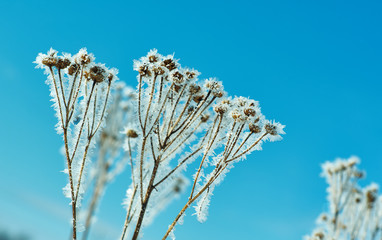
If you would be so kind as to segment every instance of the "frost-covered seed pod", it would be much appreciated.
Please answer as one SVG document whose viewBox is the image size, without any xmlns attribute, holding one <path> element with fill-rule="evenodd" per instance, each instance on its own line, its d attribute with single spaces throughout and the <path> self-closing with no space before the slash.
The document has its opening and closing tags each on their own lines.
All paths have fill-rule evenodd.
<svg viewBox="0 0 382 240">
<path fill-rule="evenodd" d="M 80 68 L 80 65 L 78 63 L 74 63 L 70 65 L 68 69 L 68 74 L 71 75 L 72 75 L 78 72 Z"/>
<path fill-rule="evenodd" d="M 131 129 L 129 129 L 128 131 L 127 129 L 126 135 L 130 138 L 137 138 L 138 136 L 137 132 L 135 130 Z"/>
<path fill-rule="evenodd" d="M 71 61 L 67 58 L 59 58 L 56 65 L 54 65 L 58 68 L 56 69 L 64 69 L 68 67 L 71 63 Z"/>
</svg>

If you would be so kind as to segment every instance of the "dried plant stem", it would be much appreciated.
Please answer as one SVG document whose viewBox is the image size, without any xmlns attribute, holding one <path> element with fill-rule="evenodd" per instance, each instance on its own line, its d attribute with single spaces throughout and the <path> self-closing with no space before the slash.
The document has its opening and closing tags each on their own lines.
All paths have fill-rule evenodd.
<svg viewBox="0 0 382 240">
<path fill-rule="evenodd" d="M 157 157 L 159 158 L 155 161 L 153 171 L 151 175 L 150 181 L 148 185 L 148 188 L 146 192 L 145 197 L 142 203 L 141 209 L 134 233 L 132 240 L 136 240 L 138 237 L 143 220 L 146 210 L 151 194 L 154 188 L 153 184 L 156 176 L 160 161 L 160 156 Z"/>
<path fill-rule="evenodd" d="M 122 233 L 121 240 L 123 240 L 127 231 L 128 226 L 131 220 L 131 212 L 133 203 L 135 198 L 137 187 L 138 186 L 134 185 L 134 189 L 133 192 L 129 205 L 125 221 Z"/>
<path fill-rule="evenodd" d="M 165 240 L 171 232 L 180 218 L 184 213 L 191 205 L 211 184 L 211 178 L 210 180 L 195 196 L 189 199 L 187 203 L 186 203 L 182 209 L 176 217 L 175 219 L 169 227 L 166 233 L 162 239 L 163 240 Z"/>
<path fill-rule="evenodd" d="M 102 194 L 103 191 L 107 182 L 107 179 L 101 174 L 99 178 L 97 180 L 95 188 L 89 208 L 88 213 L 86 219 L 85 226 L 85 230 L 82 236 L 82 239 L 85 240 L 88 238 L 88 235 L 90 231 L 91 221 L 93 216 L 101 194 Z M 102 169 L 102 171 L 105 171 L 107 169 Z"/>
<path fill-rule="evenodd" d="M 222 120 L 222 118 L 223 117 L 219 116 L 219 122 L 215 132 L 212 139 L 207 148 L 205 152 L 201 162 L 195 178 L 192 188 L 191 193 L 189 199 L 192 199 L 193 195 L 196 185 L 197 181 L 198 183 L 198 178 L 204 162 L 206 158 L 208 155 L 209 150 L 210 150 L 217 136 L 220 129 L 221 124 Z M 212 137 L 212 132 L 211 135 Z"/>
<path fill-rule="evenodd" d="M 68 168 L 69 182 L 71 190 L 71 198 L 72 204 L 71 202 L 72 208 L 72 224 L 73 230 L 72 228 L 73 238 L 75 240 L 76 238 L 76 204 L 74 196 L 75 196 L 74 192 L 73 179 L 72 173 L 71 164 L 68 146 L 67 131 L 66 127 L 64 130 L 64 138 L 65 150 Z"/>
</svg>

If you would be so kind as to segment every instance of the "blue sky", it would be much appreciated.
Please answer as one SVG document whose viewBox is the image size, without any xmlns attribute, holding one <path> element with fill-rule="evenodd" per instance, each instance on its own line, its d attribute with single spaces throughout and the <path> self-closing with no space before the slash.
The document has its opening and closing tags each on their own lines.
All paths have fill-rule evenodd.
<svg viewBox="0 0 382 240">
<path fill-rule="evenodd" d="M 285 124 L 287 133 L 281 142 L 265 144 L 263 152 L 257 152 L 235 167 L 215 191 L 208 221 L 201 224 L 188 212 L 184 225 L 176 228 L 177 239 L 241 239 L 294 240 L 311 231 L 318 214 L 326 208 L 324 180 L 319 177 L 320 163 L 339 157 L 359 156 L 362 160 L 361 168 L 367 170 L 366 184 L 372 181 L 382 183 L 382 138 L 381 112 L 382 96 L 382 5 L 380 1 L 198 1 L 183 1 L 0 1 L 0 110 L 0 227 L 14 234 L 24 232 L 36 240 L 68 239 L 70 208 L 60 189 L 65 185 L 64 162 L 59 154 L 62 139 L 54 131 L 56 121 L 42 70 L 35 70 L 33 62 L 38 52 L 45 52 L 51 47 L 61 51 L 76 53 L 82 46 L 94 53 L 98 61 L 120 69 L 119 77 L 132 87 L 136 84 L 135 73 L 132 69 L 132 60 L 144 55 L 152 48 L 156 48 L 163 54 L 175 53 L 182 65 L 197 68 L 205 78 L 215 76 L 224 82 L 225 88 L 231 95 L 249 96 L 259 101 L 264 114 Z M 108 189 L 100 209 L 100 223 L 96 229 L 109 237 L 119 234 L 125 213 L 120 204 L 129 183 L 128 174 L 123 174 Z M 144 239 L 159 239 L 183 203 L 181 198 L 157 219 L 145 232 Z"/>
</svg>

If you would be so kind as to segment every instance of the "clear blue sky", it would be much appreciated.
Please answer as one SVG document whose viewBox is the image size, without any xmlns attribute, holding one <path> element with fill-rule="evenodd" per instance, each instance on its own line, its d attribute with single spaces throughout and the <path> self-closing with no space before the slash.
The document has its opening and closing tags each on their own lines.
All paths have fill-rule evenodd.
<svg viewBox="0 0 382 240">
<path fill-rule="evenodd" d="M 135 73 L 132 69 L 132 60 L 146 54 L 149 49 L 156 48 L 163 54 L 175 53 L 182 65 L 197 68 L 203 77 L 217 77 L 224 82 L 226 90 L 233 95 L 249 96 L 259 101 L 264 114 L 285 124 L 287 133 L 281 142 L 265 144 L 262 152 L 255 153 L 236 166 L 217 189 L 211 203 L 210 218 L 202 225 L 188 212 L 184 225 L 176 228 L 177 239 L 186 240 L 196 239 L 295 240 L 312 230 L 316 217 L 326 206 L 324 180 L 319 177 L 320 163 L 342 156 L 358 155 L 362 160 L 361 168 L 367 170 L 367 180 L 382 183 L 382 110 L 382 5 L 380 1 L 274 1 L 151 1 L 0 1 L 0 228 L 15 233 L 24 232 L 35 240 L 68 239 L 70 208 L 61 191 L 66 182 L 65 175 L 59 172 L 65 168 L 59 152 L 62 143 L 54 128 L 56 121 L 42 70 L 35 70 L 33 62 L 38 52 L 45 52 L 51 47 L 61 51 L 76 53 L 81 46 L 96 54 L 97 60 L 120 69 L 119 77 L 130 85 L 135 85 Z M 129 182 L 127 173 L 117 179 L 109 189 L 100 209 L 102 221 L 97 232 L 107 232 L 109 237 L 119 234 L 125 213 L 120 204 Z M 144 239 L 153 240 L 159 239 L 182 204 L 182 199 L 158 218 L 145 232 Z"/>
</svg>

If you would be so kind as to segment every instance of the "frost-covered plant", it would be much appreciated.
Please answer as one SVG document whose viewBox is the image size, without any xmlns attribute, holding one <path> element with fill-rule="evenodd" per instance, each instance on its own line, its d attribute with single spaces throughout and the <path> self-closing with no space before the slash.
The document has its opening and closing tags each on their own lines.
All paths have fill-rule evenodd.
<svg viewBox="0 0 382 240">
<path fill-rule="evenodd" d="M 123 82 L 118 82 L 115 87 L 111 92 L 111 94 L 113 101 L 107 112 L 107 116 L 105 120 L 105 127 L 101 131 L 97 140 L 96 148 L 92 155 L 96 162 L 90 167 L 90 173 L 87 185 L 94 184 L 93 194 L 92 194 L 88 208 L 82 213 L 85 218 L 85 230 L 82 236 L 82 239 L 87 239 L 94 214 L 98 204 L 108 184 L 115 179 L 115 177 L 123 171 L 129 159 L 127 152 L 123 151 L 123 145 L 126 140 L 126 134 L 121 134 L 122 130 L 132 121 L 132 111 L 136 97 L 134 89 L 129 87 Z"/>
<path fill-rule="evenodd" d="M 337 159 L 333 162 L 327 162 L 322 165 L 323 170 L 322 175 L 326 180 L 328 184 L 327 192 L 328 194 L 327 198 L 329 205 L 328 211 L 321 214 L 317 221 L 317 227 L 310 236 L 305 237 L 306 240 L 354 240 L 358 239 L 367 240 L 374 240 L 382 238 L 382 196 L 378 195 L 379 186 L 373 183 L 363 188 L 358 185 L 358 181 L 365 175 L 357 167 L 360 161 L 358 157 L 351 157 L 348 159 Z"/>
<path fill-rule="evenodd" d="M 57 56 L 57 51 L 50 49 L 47 54 L 39 54 L 35 62 L 38 68 L 42 68 L 48 76 L 46 83 L 49 85 L 54 108 L 56 111 L 56 115 L 59 120 L 56 126 L 58 133 L 63 135 L 65 152 L 67 167 L 64 172 L 68 174 L 69 182 L 64 189 L 65 196 L 71 199 L 72 215 L 73 239 L 77 239 L 77 210 L 79 209 L 84 190 L 84 177 L 89 160 L 89 152 L 93 149 L 95 144 L 94 140 L 97 136 L 98 130 L 103 127 L 104 119 L 109 101 L 110 90 L 116 79 L 117 69 L 107 69 L 104 64 L 95 63 L 93 55 L 87 53 L 86 49 L 81 49 L 78 53 L 73 56 L 65 53 L 61 56 Z"/>
<path fill-rule="evenodd" d="M 97 204 L 107 184 L 129 163 L 131 168 L 131 184 L 126 193 L 125 205 L 127 213 L 121 237 L 122 240 L 131 234 L 131 239 L 138 239 L 142 226 L 149 224 L 154 217 L 176 197 L 185 191 L 187 185 L 191 185 L 187 201 L 167 230 L 162 239 L 172 236 L 175 225 L 182 220 L 186 210 L 192 206 L 199 221 L 204 222 L 207 218 L 207 211 L 214 188 L 220 183 L 236 162 L 245 159 L 247 155 L 256 150 L 261 150 L 262 142 L 280 140 L 284 126 L 274 121 L 267 120 L 260 110 L 258 102 L 248 98 L 227 96 L 220 81 L 212 78 L 201 81 L 197 77 L 201 74 L 194 69 L 182 68 L 173 55 L 163 56 L 153 50 L 139 60 L 134 62 L 134 68 L 138 73 L 138 85 L 134 98 L 130 101 L 132 112 L 127 115 L 125 102 L 120 100 L 124 91 L 122 86 L 117 86 L 111 94 L 117 71 L 95 63 L 93 55 L 87 53 L 83 48 L 75 55 L 64 54 L 58 58 L 56 51 L 51 50 L 46 54 L 39 54 L 36 60 L 38 67 L 45 69 L 58 120 L 57 129 L 63 136 L 69 183 L 64 189 L 65 195 L 71 199 L 73 218 L 73 239 L 77 239 L 78 212 L 86 184 L 93 180 L 95 184 L 94 191 L 85 218 L 86 231 L 83 235 L 83 240 L 87 237 L 92 217 Z M 86 178 L 85 173 L 90 161 L 90 152 L 97 146 L 95 153 L 97 160 L 90 172 L 90 177 Z M 193 162 L 197 165 L 191 182 L 185 176 L 185 169 Z M 114 105 L 109 104 L 111 95 L 114 95 Z M 125 126 L 124 130 L 121 135 L 121 126 Z M 125 152 L 121 153 L 122 146 Z"/>
<path fill-rule="evenodd" d="M 158 211 L 158 204 L 164 197 L 164 189 L 176 184 L 182 173 L 190 163 L 198 159 L 198 167 L 193 175 L 192 185 L 187 201 L 163 237 L 164 240 L 171 234 L 176 224 L 190 206 L 194 206 L 198 220 L 202 222 L 206 220 L 208 207 L 212 193 L 216 185 L 220 183 L 235 163 L 243 159 L 254 150 L 260 150 L 262 142 L 279 140 L 284 126 L 273 121 L 268 121 L 261 113 L 258 102 L 244 97 L 228 97 L 224 91 L 222 83 L 213 78 L 202 81 L 198 80 L 199 72 L 193 69 L 182 68 L 173 55 L 163 56 L 152 50 L 147 55 L 134 63 L 134 68 L 138 73 L 137 101 L 136 112 L 136 123 L 126 129 L 128 150 L 135 149 L 131 155 L 132 159 L 132 183 L 127 192 L 127 197 L 125 201 L 127 212 L 126 221 L 121 239 L 125 238 L 130 227 L 134 223 L 132 239 L 138 238 L 142 225 L 148 223 Z"/>
</svg>

